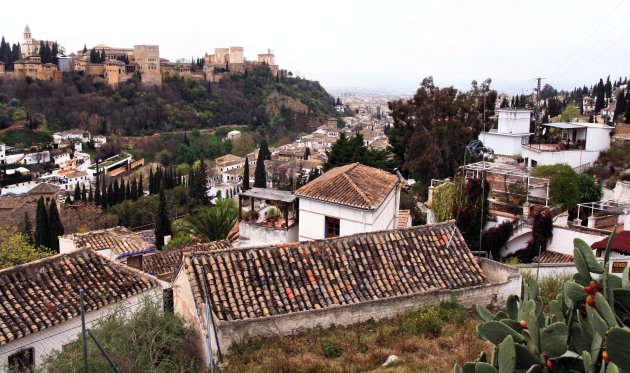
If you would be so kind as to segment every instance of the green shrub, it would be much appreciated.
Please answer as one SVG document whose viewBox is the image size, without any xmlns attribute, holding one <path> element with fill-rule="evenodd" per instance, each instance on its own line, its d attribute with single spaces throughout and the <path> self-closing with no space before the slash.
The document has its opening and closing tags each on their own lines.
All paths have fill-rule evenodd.
<svg viewBox="0 0 630 373">
<path fill-rule="evenodd" d="M 342 355 L 342 350 L 341 348 L 335 340 L 329 339 L 322 342 L 321 347 L 322 354 L 327 358 L 331 358 L 338 357 Z"/>
<path fill-rule="evenodd" d="M 443 321 L 437 306 L 430 306 L 419 310 L 410 318 L 405 321 L 401 327 L 403 333 L 411 335 L 423 335 L 430 338 L 434 338 L 440 336 L 443 328 Z"/>
</svg>

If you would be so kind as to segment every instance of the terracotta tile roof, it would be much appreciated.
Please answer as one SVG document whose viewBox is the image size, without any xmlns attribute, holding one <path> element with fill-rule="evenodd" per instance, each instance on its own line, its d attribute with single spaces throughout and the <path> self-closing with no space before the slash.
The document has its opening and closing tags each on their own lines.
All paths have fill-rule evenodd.
<svg viewBox="0 0 630 373">
<path fill-rule="evenodd" d="M 399 228 L 406 228 L 408 225 L 410 217 L 410 210 L 399 210 L 398 227 Z"/>
<path fill-rule="evenodd" d="M 294 192 L 297 196 L 310 198 L 365 209 L 376 210 L 399 181 L 397 176 L 386 171 L 356 163 L 334 168 Z"/>
<path fill-rule="evenodd" d="M 216 165 L 220 167 L 228 165 L 243 163 L 244 162 L 244 158 L 239 157 L 235 155 L 229 154 L 222 156 L 215 159 Z"/>
<path fill-rule="evenodd" d="M 184 246 L 165 251 L 161 251 L 157 252 L 153 255 L 148 256 L 143 259 L 143 270 L 148 273 L 154 275 L 160 279 L 171 283 L 174 279 L 181 263 L 182 257 L 184 252 L 225 250 L 232 247 L 228 241 L 216 241 L 216 242 L 197 244 Z"/>
<path fill-rule="evenodd" d="M 56 193 L 61 189 L 59 186 L 47 183 L 41 183 L 36 186 L 30 190 L 29 189 L 28 194 L 51 194 Z"/>
<path fill-rule="evenodd" d="M 199 315 L 203 315 L 203 268 L 206 272 L 207 284 L 214 312 L 220 320 L 234 320 L 256 318 L 358 303 L 404 295 L 421 293 L 438 289 L 453 289 L 483 284 L 485 276 L 452 220 L 444 223 L 394 230 L 365 233 L 325 240 L 310 241 L 261 247 L 239 248 L 221 251 L 188 253 L 184 256 L 184 270 L 179 274 L 188 276 Z"/>
<path fill-rule="evenodd" d="M 611 249 L 614 251 L 621 253 L 630 253 L 630 231 L 622 231 L 616 233 L 613 241 Z M 609 239 L 609 237 L 605 238 L 592 244 L 591 247 L 594 249 L 605 250 Z"/>
<path fill-rule="evenodd" d="M 544 264 L 567 263 L 574 263 L 574 260 L 573 256 L 552 251 L 547 250 L 543 252 L 539 255 L 534 258 L 532 262 Z"/>
<path fill-rule="evenodd" d="M 122 257 L 152 252 L 155 248 L 154 244 L 145 241 L 137 234 L 124 227 L 119 226 L 112 228 L 92 231 L 85 233 L 80 233 L 63 236 L 62 238 L 71 239 L 77 248 L 89 248 L 95 250 L 102 250 L 111 249 L 114 254 L 118 257 Z"/>
<path fill-rule="evenodd" d="M 33 196 L 27 195 L 6 195 L 4 196 L 0 196 L 0 210 L 12 210 L 17 208 L 21 206 L 26 203 L 37 203 L 37 199 Z"/>
<path fill-rule="evenodd" d="M 87 289 L 85 295 L 85 306 L 87 312 L 96 310 L 158 286 L 158 282 L 140 272 L 112 262 L 87 249 L 65 254 L 61 254 L 33 262 L 9 268 L 0 271 L 0 345 L 4 344 L 79 316 L 79 289 Z"/>
</svg>

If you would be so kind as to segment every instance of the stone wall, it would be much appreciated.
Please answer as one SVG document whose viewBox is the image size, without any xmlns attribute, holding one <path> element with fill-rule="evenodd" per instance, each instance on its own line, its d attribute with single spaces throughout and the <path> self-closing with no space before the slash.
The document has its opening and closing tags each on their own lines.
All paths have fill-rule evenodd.
<svg viewBox="0 0 630 373">
<path fill-rule="evenodd" d="M 329 327 L 333 325 L 350 325 L 372 319 L 376 320 L 391 317 L 414 310 L 420 307 L 438 304 L 443 301 L 448 301 L 455 297 L 459 303 L 468 308 L 472 308 L 477 304 L 500 306 L 504 304 L 507 297 L 512 294 L 520 295 L 521 283 L 521 275 L 516 268 L 485 259 L 480 259 L 480 264 L 487 277 L 486 283 L 477 286 L 461 289 L 449 290 L 437 289 L 433 291 L 417 294 L 406 295 L 342 306 L 334 306 L 324 309 L 312 310 L 256 319 L 241 320 L 226 322 L 218 322 L 219 342 L 222 351 L 227 352 L 231 344 L 251 337 L 284 334 L 290 334 L 297 331 L 317 327 Z"/>
</svg>

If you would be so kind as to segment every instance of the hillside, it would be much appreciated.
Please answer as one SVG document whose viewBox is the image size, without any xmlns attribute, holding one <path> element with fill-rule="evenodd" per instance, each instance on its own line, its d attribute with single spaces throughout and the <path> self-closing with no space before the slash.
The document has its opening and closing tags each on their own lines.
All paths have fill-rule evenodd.
<svg viewBox="0 0 630 373">
<path fill-rule="evenodd" d="M 44 81 L 0 79 L 0 130 L 11 125 L 16 118 L 16 113 L 26 112 L 33 122 L 28 127 L 43 127 L 52 132 L 76 128 L 88 129 L 93 133 L 133 136 L 170 131 L 213 128 L 223 125 L 248 125 L 253 131 L 263 132 L 272 140 L 281 136 L 292 136 L 300 132 L 312 129 L 334 114 L 334 100 L 318 82 L 292 77 L 278 78 L 273 76 L 266 64 L 240 75 L 233 75 L 213 84 L 175 77 L 165 79 L 161 87 L 144 87 L 135 78 L 122 84 L 116 89 L 112 89 L 101 80 L 79 74 L 66 75 L 61 83 Z"/>
</svg>

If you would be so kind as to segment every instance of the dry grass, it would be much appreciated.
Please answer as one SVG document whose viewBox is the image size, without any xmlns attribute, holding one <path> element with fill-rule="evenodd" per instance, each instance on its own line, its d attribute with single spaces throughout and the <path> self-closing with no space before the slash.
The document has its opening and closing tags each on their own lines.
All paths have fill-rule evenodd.
<svg viewBox="0 0 630 373">
<path fill-rule="evenodd" d="M 382 372 L 443 372 L 452 371 L 453 364 L 474 360 L 483 349 L 489 352 L 491 346 L 480 340 L 477 335 L 475 329 L 478 319 L 452 303 L 448 303 L 432 309 L 423 309 L 398 317 L 377 322 L 371 321 L 347 327 L 333 327 L 329 329 L 312 329 L 293 336 L 275 337 L 250 341 L 234 347 L 231 355 L 227 355 L 227 364 L 220 372 L 295 372 L 299 373 L 316 372 L 363 372 L 367 371 Z M 385 368 L 380 367 L 388 356 L 394 354 L 403 360 L 394 366 Z M 425 329 L 428 323 L 438 323 L 442 328 L 437 336 L 434 328 Z"/>
</svg>

